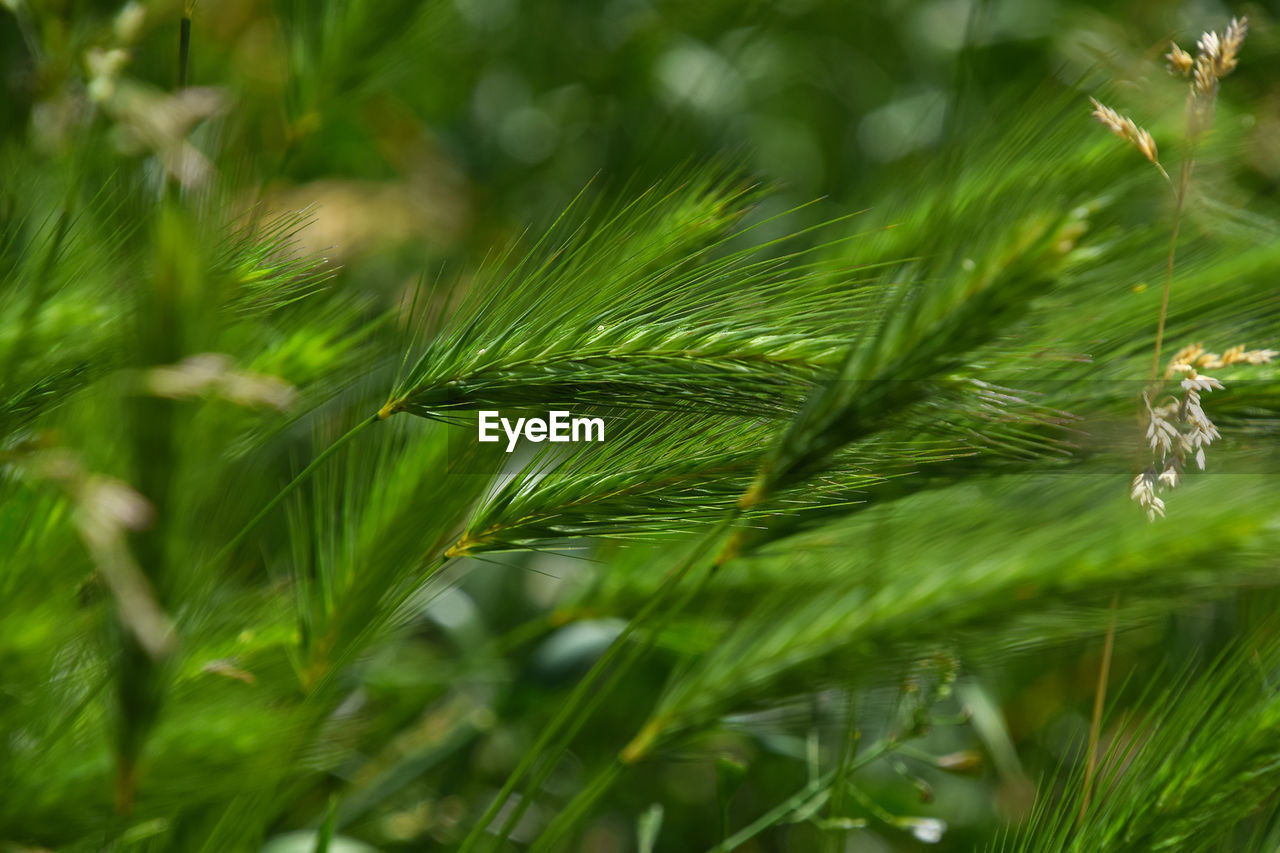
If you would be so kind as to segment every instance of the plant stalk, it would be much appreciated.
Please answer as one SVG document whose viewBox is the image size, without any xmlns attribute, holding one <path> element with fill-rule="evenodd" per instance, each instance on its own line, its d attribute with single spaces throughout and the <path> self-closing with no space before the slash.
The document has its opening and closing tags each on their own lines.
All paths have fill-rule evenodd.
<svg viewBox="0 0 1280 853">
<path fill-rule="evenodd" d="M 565 833 L 609 790 L 626 767 L 615 758 L 595 776 L 591 783 L 579 791 L 572 800 L 556 817 L 538 837 L 529 848 L 529 853 L 546 853 L 553 850 Z"/>
<path fill-rule="evenodd" d="M 185 88 L 188 84 L 191 31 L 192 22 L 190 9 L 185 9 L 180 23 L 178 69 L 178 89 Z"/>
<path fill-rule="evenodd" d="M 1118 595 L 1113 595 L 1110 607 L 1110 618 L 1105 638 L 1097 685 L 1095 692 L 1086 759 L 1086 768 L 1080 809 L 1077 822 L 1082 823 L 1091 801 L 1092 788 L 1097 766 L 1097 748 L 1100 737 L 1101 724 L 1113 650 L 1117 616 Z"/>
<path fill-rule="evenodd" d="M 737 849 L 770 827 L 784 820 L 832 785 L 839 777 L 850 769 L 859 768 L 888 753 L 897 745 L 897 741 L 890 738 L 877 743 L 853 763 L 850 768 L 836 767 L 813 779 L 794 795 L 778 805 L 744 828 L 707 851 L 707 853 L 727 853 Z"/>
<path fill-rule="evenodd" d="M 277 506 L 316 471 L 326 460 L 345 445 L 366 427 L 382 419 L 376 414 L 361 421 L 354 427 L 327 447 L 249 521 L 215 556 L 214 563 L 220 562 L 228 556 L 258 524 L 262 522 Z"/>
<path fill-rule="evenodd" d="M 579 683 L 552 720 L 525 754 L 487 809 L 476 822 L 460 847 L 458 853 L 468 853 L 474 849 L 516 787 L 552 743 L 570 738 L 585 721 L 586 714 L 580 712 L 597 704 L 608 693 L 608 689 L 626 670 L 626 664 L 638 654 L 637 650 L 616 668 L 607 682 L 597 689 L 605 673 L 629 646 L 632 635 L 656 613 L 668 596 L 701 560 L 707 549 L 725 529 L 733 524 L 737 516 L 736 511 L 718 524 L 680 565 L 670 573 Z M 509 829 L 525 809 L 517 807 L 503 829 Z M 521 801 L 527 807 L 528 797 Z"/>
</svg>

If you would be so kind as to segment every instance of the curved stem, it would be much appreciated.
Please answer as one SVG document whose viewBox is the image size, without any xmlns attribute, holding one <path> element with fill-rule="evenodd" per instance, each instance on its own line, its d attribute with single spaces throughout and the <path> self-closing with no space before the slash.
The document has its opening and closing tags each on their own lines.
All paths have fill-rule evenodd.
<svg viewBox="0 0 1280 853">
<path fill-rule="evenodd" d="M 364 428 L 382 419 L 376 414 L 362 421 L 327 447 L 251 519 L 217 554 L 214 559 L 215 564 L 220 562 L 230 554 L 259 523 L 300 485 L 312 475 L 325 461 L 345 445 Z"/>
<path fill-rule="evenodd" d="M 737 849 L 772 826 L 785 820 L 827 789 L 850 769 L 862 767 L 893 750 L 898 745 L 895 740 L 887 739 L 877 743 L 847 768 L 834 768 L 811 780 L 798 792 L 773 808 L 735 834 L 709 849 L 706 853 L 727 853 Z"/>
<path fill-rule="evenodd" d="M 190 8 L 185 8 L 180 23 L 178 70 L 178 89 L 187 88 L 189 76 L 189 66 L 191 31 L 192 20 Z"/>
<path fill-rule="evenodd" d="M 580 790 L 569 803 L 538 836 L 529 849 L 529 853 L 543 853 L 554 849 L 566 832 L 591 809 L 601 796 L 609 790 L 626 767 L 615 758 L 599 772 L 588 785 Z"/>
<path fill-rule="evenodd" d="M 579 683 L 512 772 L 487 809 L 475 823 L 459 849 L 459 853 L 472 851 L 520 782 L 540 759 L 550 762 L 565 748 L 567 739 L 572 738 L 587 716 L 584 711 L 597 705 L 640 653 L 629 641 L 637 630 L 649 620 L 691 570 L 699 564 L 708 548 L 726 528 L 733 524 L 737 516 L 735 511 L 705 536 L 689 556 L 669 574 Z M 502 832 L 507 832 L 529 804 L 526 796 L 512 812 Z M 600 683 L 615 661 L 629 649 L 631 653 L 615 667 L 604 685 Z"/>
</svg>

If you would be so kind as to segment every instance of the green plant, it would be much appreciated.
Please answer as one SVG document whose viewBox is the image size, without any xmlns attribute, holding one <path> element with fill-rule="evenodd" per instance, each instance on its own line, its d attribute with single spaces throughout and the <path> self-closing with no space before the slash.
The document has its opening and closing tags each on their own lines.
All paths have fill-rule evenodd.
<svg viewBox="0 0 1280 853">
<path fill-rule="evenodd" d="M 345 162 L 363 121 L 387 149 L 403 153 L 403 112 L 423 98 L 404 63 L 447 37 L 451 12 L 402 4 L 282 4 L 246 42 L 284 45 L 293 74 L 269 109 L 257 103 L 268 69 L 216 89 L 169 88 L 176 46 L 179 83 L 203 83 L 217 56 L 215 11 L 147 4 L 82 16 L 23 0 L 8 4 L 32 82 L 22 129 L 0 139 L 0 809 L 0 849 L 132 850 L 583 849 L 636 845 L 648 849 L 839 849 L 867 834 L 896 849 L 1213 849 L 1274 839 L 1274 595 L 1280 494 L 1268 483 L 1280 389 L 1269 352 L 1180 350 L 1181 372 L 1256 361 L 1255 381 L 1220 390 L 1221 461 L 1262 472 L 1185 482 L 1190 511 L 1174 525 L 1132 524 L 1112 474 L 1131 454 L 1132 377 L 1148 362 L 1152 301 L 1130 287 L 1165 245 L 1139 178 L 1090 134 L 1076 90 L 1042 83 L 1009 122 L 959 128 L 931 166 L 885 190 L 875 208 L 795 207 L 726 166 L 687 162 L 645 190 L 595 180 L 542 235 L 409 282 L 356 255 L 342 268 L 307 246 L 319 212 L 274 207 L 271 180 L 315 165 L 314 132 Z M 1212 197 L 1184 212 L 1189 164 L 1174 204 L 1190 220 L 1173 301 L 1171 246 L 1157 340 L 1272 339 L 1280 307 L 1268 288 L 1280 264 L 1274 209 L 1248 216 Z M 487 457 L 475 440 L 475 411 L 559 408 L 609 419 L 606 442 Z M 1127 638 L 1103 659 L 1128 679 L 1113 695 L 1100 771 L 1083 721 L 1097 660 L 1082 652 L 1102 632 Z M 1158 163 L 1150 133 L 1097 105 L 1106 122 Z M 274 148 L 258 135 L 287 124 Z"/>
</svg>

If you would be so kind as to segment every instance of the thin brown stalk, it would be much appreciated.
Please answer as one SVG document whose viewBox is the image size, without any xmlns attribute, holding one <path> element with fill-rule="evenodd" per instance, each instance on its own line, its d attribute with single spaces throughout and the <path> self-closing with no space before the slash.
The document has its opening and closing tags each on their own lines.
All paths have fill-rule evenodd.
<svg viewBox="0 0 1280 853">
<path fill-rule="evenodd" d="M 1077 824 L 1082 823 L 1090 804 L 1093 784 L 1097 768 L 1097 753 L 1101 730 L 1101 724 L 1113 650 L 1117 615 L 1118 596 L 1113 596 L 1110 607 L 1110 619 L 1105 638 L 1097 685 L 1095 692 L 1086 759 L 1086 766 L 1080 810 L 1077 819 Z"/>
<path fill-rule="evenodd" d="M 1166 262 L 1166 272 L 1158 318 L 1152 365 L 1149 380 L 1149 396 L 1154 397 L 1160 377 L 1160 362 L 1174 270 L 1176 249 L 1184 206 L 1194 160 L 1195 111 L 1194 94 L 1188 104 L 1188 130 L 1190 138 L 1183 156 L 1175 198 L 1175 205 Z M 1097 762 L 1097 748 L 1114 644 L 1118 596 L 1113 596 L 1111 604 L 1111 617 L 1105 637 L 1091 721 L 1081 804 L 1077 822 L 1082 822 L 1090 803 Z"/>
</svg>

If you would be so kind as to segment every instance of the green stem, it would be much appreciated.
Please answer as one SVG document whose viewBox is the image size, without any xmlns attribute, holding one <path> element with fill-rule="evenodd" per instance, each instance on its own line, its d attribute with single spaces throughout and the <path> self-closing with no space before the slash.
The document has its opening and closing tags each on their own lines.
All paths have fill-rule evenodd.
<svg viewBox="0 0 1280 853">
<path fill-rule="evenodd" d="M 316 471 L 324 462 L 366 427 L 382 419 L 376 414 L 360 422 L 331 444 L 309 464 L 247 523 L 216 555 L 213 562 L 218 563 L 230 555 L 234 548 L 287 497 Z"/>
<path fill-rule="evenodd" d="M 769 811 L 740 831 L 709 850 L 708 853 L 726 853 L 736 849 L 803 806 L 834 780 L 837 772 L 834 768 L 808 784 L 798 792 Z"/>
<path fill-rule="evenodd" d="M 589 718 L 640 657 L 647 652 L 675 616 L 682 612 L 701 593 L 714 572 L 714 565 L 711 571 L 703 574 L 699 581 L 663 610 L 648 630 L 646 640 L 633 643 L 588 703 L 582 706 L 573 722 L 560 736 L 552 749 L 552 758 L 544 761 L 542 765 L 526 784 L 521 798 L 498 834 L 499 840 L 507 838 L 556 766 L 555 759 L 565 751 Z M 655 741 L 667 733 L 662 716 L 655 716 L 619 754 L 622 764 L 627 765 L 638 761 L 653 748 Z M 712 530 L 705 544 L 715 541 L 719 528 Z M 728 526 L 733 524 L 732 517 L 721 523 Z M 697 565 L 695 554 L 690 565 Z"/>
<path fill-rule="evenodd" d="M 707 853 L 727 853 L 736 849 L 770 827 L 786 819 L 789 815 L 805 806 L 808 802 L 828 788 L 841 774 L 864 766 L 893 749 L 898 744 L 893 739 L 887 739 L 878 743 L 852 764 L 852 768 L 835 767 L 818 778 L 812 780 L 795 794 L 732 836 L 710 849 Z"/>
<path fill-rule="evenodd" d="M 595 776 L 589 785 L 578 792 L 568 804 L 536 839 L 529 849 L 529 853 L 542 853 L 559 848 L 555 846 L 560 839 L 591 807 L 601 796 L 609 790 L 625 768 L 623 764 L 615 759 Z"/>
<path fill-rule="evenodd" d="M 554 741 L 559 741 L 553 753 L 559 754 L 565 739 L 561 734 L 573 724 L 577 716 L 577 724 L 568 733 L 569 738 L 585 720 L 584 706 L 593 706 L 601 700 L 611 685 L 627 670 L 625 665 L 618 666 L 604 689 L 595 689 L 605 673 L 630 645 L 631 636 L 656 612 L 667 596 L 700 561 L 710 546 L 726 528 L 736 520 L 736 512 L 716 526 L 699 544 L 684 562 L 670 573 L 580 682 L 510 775 L 490 805 L 476 822 L 460 847 L 459 853 L 475 850 L 479 841 L 515 788 L 541 757 L 551 762 L 554 756 L 544 754 Z M 632 653 L 626 663 L 630 663 L 639 653 Z M 523 808 L 513 810 L 517 819 Z"/>
<path fill-rule="evenodd" d="M 837 769 L 837 781 L 845 779 L 852 770 L 861 740 L 861 732 L 857 725 L 856 702 L 854 692 L 850 689 L 846 696 L 846 728 Z M 845 785 L 838 785 L 832 794 L 830 806 L 832 815 L 839 815 L 843 812 Z M 828 840 L 827 848 L 830 853 L 836 853 L 846 847 L 845 840 L 847 833 L 841 832 L 832 832 Z"/>
<path fill-rule="evenodd" d="M 189 10 L 185 10 L 180 23 L 178 70 L 178 89 L 185 88 L 188 84 L 191 29 L 192 22 Z"/>
<path fill-rule="evenodd" d="M 1104 647 L 1094 699 L 1086 758 L 1086 765 L 1080 809 L 1077 818 L 1077 824 L 1083 823 L 1091 801 L 1092 789 L 1097 766 L 1097 753 L 1114 644 L 1117 616 L 1118 595 L 1113 595 L 1110 608 L 1110 618 L 1104 641 Z"/>
<path fill-rule="evenodd" d="M 594 690 L 586 703 L 577 708 L 574 718 L 559 736 L 540 766 L 526 784 L 522 795 L 497 834 L 499 842 L 509 837 L 547 779 L 557 766 L 557 759 L 564 751 L 611 692 L 616 684 L 648 647 L 645 643 L 636 642 L 628 645 L 624 656 L 620 658 L 607 679 Z"/>
</svg>

